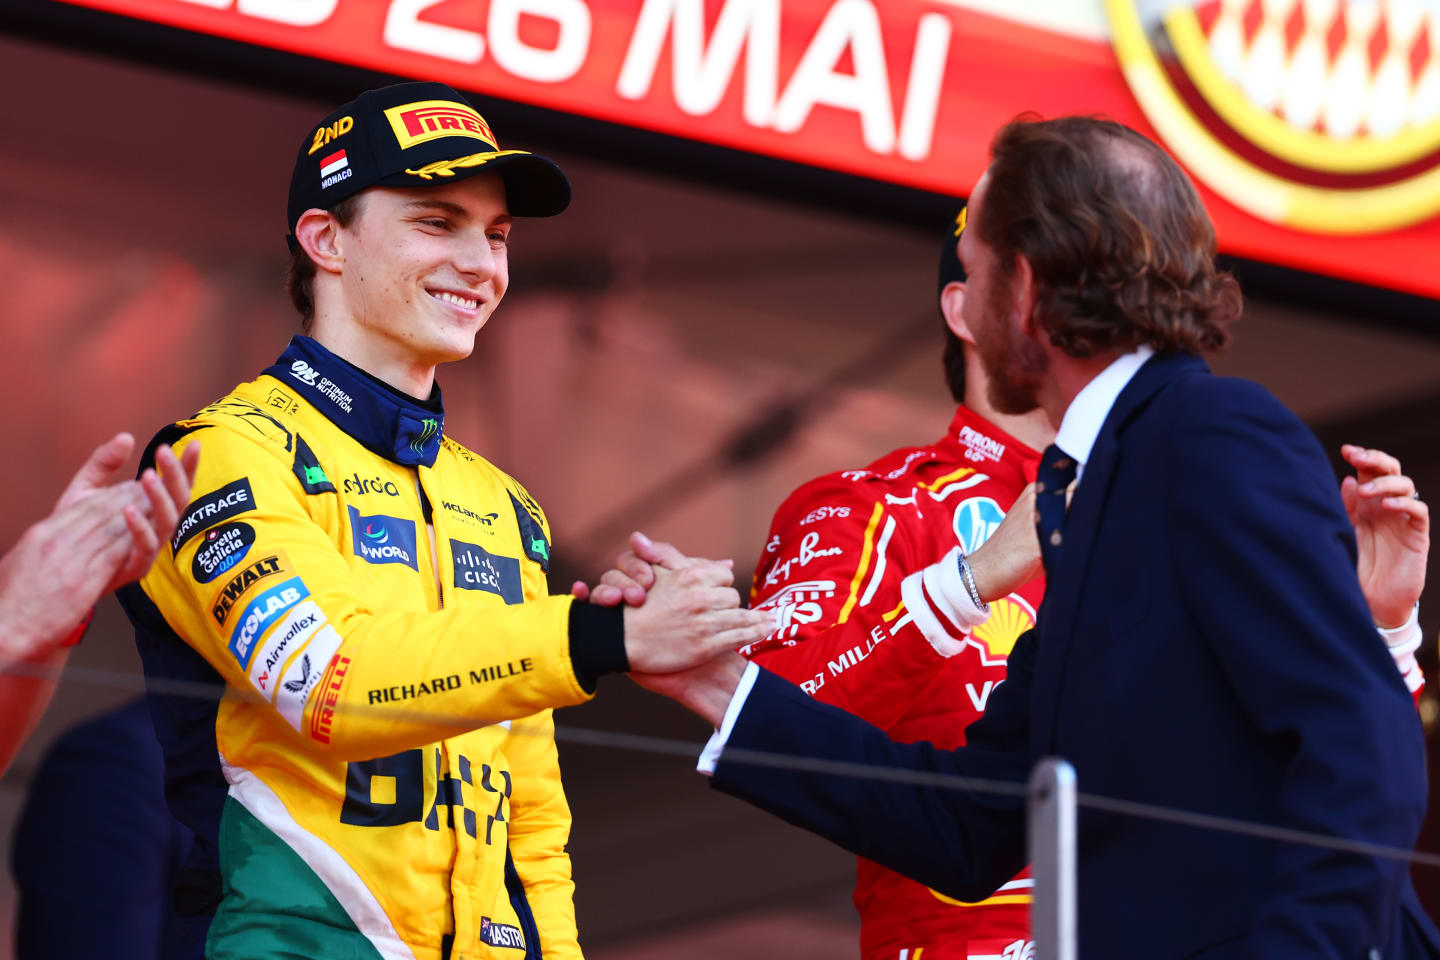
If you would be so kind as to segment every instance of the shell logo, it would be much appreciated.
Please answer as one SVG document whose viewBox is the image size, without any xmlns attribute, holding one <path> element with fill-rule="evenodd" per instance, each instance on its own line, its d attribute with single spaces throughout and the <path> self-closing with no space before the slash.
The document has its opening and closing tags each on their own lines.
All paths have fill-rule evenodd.
<svg viewBox="0 0 1440 960">
<path fill-rule="evenodd" d="M 979 649 L 983 663 L 988 666 L 1006 663 L 1008 656 L 1021 635 L 1035 625 L 1034 610 L 1017 595 L 1013 595 L 991 602 L 991 615 L 981 624 L 973 629 L 967 641 Z"/>
<path fill-rule="evenodd" d="M 1255 217 L 1280 226 L 1319 234 L 1358 235 L 1401 228 L 1440 214 L 1440 0 L 1105 0 L 1114 46 L 1125 78 L 1147 119 L 1179 160 L 1216 193 Z"/>
</svg>

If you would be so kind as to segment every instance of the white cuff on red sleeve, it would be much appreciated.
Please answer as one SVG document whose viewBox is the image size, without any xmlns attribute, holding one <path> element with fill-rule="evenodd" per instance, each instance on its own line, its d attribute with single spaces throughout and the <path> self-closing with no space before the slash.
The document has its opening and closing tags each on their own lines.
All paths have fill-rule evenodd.
<svg viewBox="0 0 1440 960">
<path fill-rule="evenodd" d="M 1423 633 L 1418 622 L 1418 603 L 1407 622 L 1399 627 L 1386 629 L 1377 627 L 1377 631 L 1384 640 L 1405 682 L 1407 688 L 1412 694 L 1424 685 L 1423 673 L 1414 655 L 1423 640 Z"/>
<path fill-rule="evenodd" d="M 986 620 L 989 615 L 975 605 L 959 571 L 960 548 L 956 547 L 940 561 L 906 577 L 901 584 L 902 597 L 908 614 L 922 634 L 941 657 L 950 658 L 965 648 L 961 637 Z"/>
</svg>

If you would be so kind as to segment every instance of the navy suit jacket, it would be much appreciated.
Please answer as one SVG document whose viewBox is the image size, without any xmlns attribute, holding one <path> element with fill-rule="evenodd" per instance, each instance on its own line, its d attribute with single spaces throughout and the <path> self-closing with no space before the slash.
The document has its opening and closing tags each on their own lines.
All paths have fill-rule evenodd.
<svg viewBox="0 0 1440 960">
<path fill-rule="evenodd" d="M 958 751 L 891 743 L 882 731 L 815 701 L 774 675 L 761 673 L 732 730 L 712 784 L 960 900 L 982 900 L 1026 863 L 1023 799 L 745 764 L 736 755 L 752 750 L 1024 782 L 1036 758 L 1059 754 L 1076 766 L 1079 791 L 1398 847 L 1413 847 L 1426 806 L 1423 740 L 1413 703 L 1370 619 L 1355 573 L 1356 546 L 1328 461 L 1313 435 L 1267 391 L 1247 381 L 1214 377 L 1199 358 L 1160 354 L 1145 364 L 1122 392 L 1104 423 L 1068 512 L 1062 549 L 1034 629 L 1020 639 L 1009 658 L 1008 675 Z M 1395 938 L 1407 867 L 1394 861 L 1082 809 L 1079 815 L 1079 938 L 1082 957 L 1366 958 Z"/>
</svg>

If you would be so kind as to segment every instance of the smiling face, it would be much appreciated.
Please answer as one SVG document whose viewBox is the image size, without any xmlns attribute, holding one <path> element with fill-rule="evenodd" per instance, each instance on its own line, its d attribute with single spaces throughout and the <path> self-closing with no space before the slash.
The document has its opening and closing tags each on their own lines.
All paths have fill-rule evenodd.
<svg viewBox="0 0 1440 960">
<path fill-rule="evenodd" d="M 426 366 L 463 359 L 473 351 L 475 337 L 500 302 L 508 286 L 508 243 L 512 220 L 508 212 L 504 184 L 498 174 L 484 174 L 442 186 L 422 188 L 372 188 L 364 192 L 362 210 L 348 227 L 337 227 L 337 245 L 343 252 L 343 269 L 337 273 L 345 314 L 369 343 L 370 349 L 407 365 Z"/>
</svg>

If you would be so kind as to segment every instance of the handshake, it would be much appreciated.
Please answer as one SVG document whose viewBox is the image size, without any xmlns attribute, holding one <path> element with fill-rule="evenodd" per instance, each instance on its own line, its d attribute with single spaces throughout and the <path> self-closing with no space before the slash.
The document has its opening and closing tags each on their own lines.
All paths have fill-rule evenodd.
<svg viewBox="0 0 1440 960">
<path fill-rule="evenodd" d="M 710 701 L 726 702 L 746 662 L 735 651 L 769 636 L 777 627 L 774 611 L 742 609 L 734 581 L 733 562 L 688 557 L 670 544 L 653 541 L 638 531 L 630 536 L 630 549 L 620 555 L 615 568 L 605 573 L 593 588 L 577 580 L 571 592 L 578 599 L 609 607 L 623 604 L 625 647 L 631 677 L 642 687 L 675 699 L 706 717 Z"/>
</svg>

